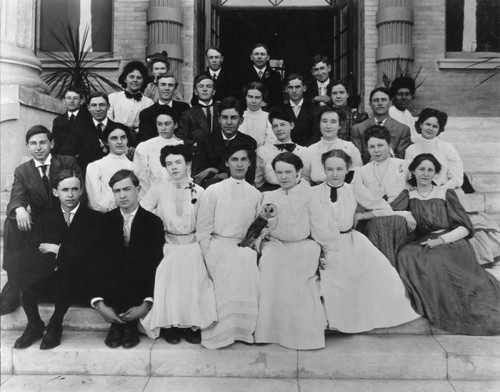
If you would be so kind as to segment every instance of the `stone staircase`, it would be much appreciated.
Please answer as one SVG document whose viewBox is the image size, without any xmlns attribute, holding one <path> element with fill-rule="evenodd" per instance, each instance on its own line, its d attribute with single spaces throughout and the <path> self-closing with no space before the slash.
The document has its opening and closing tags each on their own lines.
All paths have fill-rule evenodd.
<svg viewBox="0 0 500 392">
<path fill-rule="evenodd" d="M 356 335 L 328 334 L 326 348 L 322 350 L 304 351 L 289 350 L 276 345 L 248 345 L 239 343 L 224 349 L 213 351 L 183 342 L 178 345 L 170 345 L 161 339 L 155 341 L 142 337 L 139 346 L 131 350 L 107 348 L 103 343 L 108 325 L 94 310 L 83 306 L 75 306 L 67 313 L 62 345 L 50 351 L 40 351 L 37 344 L 25 350 L 15 350 L 11 347 L 27 322 L 21 309 L 1 318 L 1 391 L 147 391 L 235 391 L 320 392 L 324 391 L 471 392 L 500 392 L 500 336 L 488 337 L 454 336 L 432 328 L 424 318 L 398 327 L 375 330 L 369 333 Z M 451 118 L 442 138 L 453 143 L 462 157 L 466 171 L 477 193 L 465 196 L 469 208 L 487 212 L 500 224 L 500 128 L 500 118 Z M 50 304 L 40 306 L 42 317 L 46 322 L 54 309 Z M 1 201 L 3 223 L 8 192 L 2 192 Z M 2 286 L 6 277 L 2 273 Z"/>
</svg>

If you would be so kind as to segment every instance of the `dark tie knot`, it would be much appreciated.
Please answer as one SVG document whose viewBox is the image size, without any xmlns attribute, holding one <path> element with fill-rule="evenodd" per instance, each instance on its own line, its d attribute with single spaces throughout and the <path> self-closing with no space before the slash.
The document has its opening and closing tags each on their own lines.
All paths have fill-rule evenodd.
<svg viewBox="0 0 500 392">
<path fill-rule="evenodd" d="M 41 165 L 40 167 L 43 175 L 46 175 L 48 165 L 44 164 L 45 165 Z"/>
<path fill-rule="evenodd" d="M 126 98 L 131 99 L 133 99 L 137 101 L 141 101 L 142 97 L 142 93 L 139 92 L 135 93 L 130 93 L 129 91 L 125 91 L 125 94 Z"/>
<path fill-rule="evenodd" d="M 279 144 L 275 144 L 275 146 L 279 149 L 277 150 L 284 151 L 293 152 L 296 146 L 296 144 L 294 143 L 283 143 Z"/>
</svg>

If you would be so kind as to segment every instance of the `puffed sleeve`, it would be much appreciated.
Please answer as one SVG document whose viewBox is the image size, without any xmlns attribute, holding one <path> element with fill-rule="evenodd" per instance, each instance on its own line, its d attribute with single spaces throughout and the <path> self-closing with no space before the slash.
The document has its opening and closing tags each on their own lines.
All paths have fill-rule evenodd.
<svg viewBox="0 0 500 392">
<path fill-rule="evenodd" d="M 256 188 L 259 188 L 263 186 L 265 182 L 265 164 L 263 146 L 262 146 L 257 149 L 256 170 L 254 183 Z"/>
<path fill-rule="evenodd" d="M 453 231 L 459 227 L 464 227 L 468 232 L 467 238 L 471 238 L 474 233 L 474 229 L 470 219 L 467 213 L 462 205 L 459 200 L 454 190 L 448 189 L 446 192 L 446 205 L 450 227 Z M 446 234 L 451 234 L 451 232 Z"/>
<path fill-rule="evenodd" d="M 461 187 L 463 183 L 464 172 L 463 163 L 457 151 L 454 146 L 449 143 L 445 143 L 445 152 L 449 167 L 448 180 L 445 185 L 448 189 L 452 189 Z"/>
<path fill-rule="evenodd" d="M 90 208 L 96 211 L 103 212 L 109 211 L 115 207 L 114 200 L 110 196 L 110 190 L 108 190 L 108 184 L 103 183 L 101 167 L 96 162 L 92 162 L 87 167 L 85 184 Z"/>
<path fill-rule="evenodd" d="M 202 244 L 202 242 L 210 239 L 214 229 L 215 214 L 215 210 L 217 205 L 217 200 L 215 192 L 212 186 L 205 191 L 204 196 L 201 200 L 200 207 L 198 211 L 196 230 L 196 237 L 198 241 Z"/>
<path fill-rule="evenodd" d="M 381 197 L 377 197 L 365 186 L 360 182 L 358 181 L 352 184 L 354 189 L 354 195 L 357 203 L 374 214 L 374 216 L 385 216 L 394 215 L 394 212 L 391 207 L 389 203 L 382 198 Z"/>
<path fill-rule="evenodd" d="M 146 193 L 144 197 L 141 199 L 140 204 L 143 208 L 150 212 L 155 212 L 158 205 L 160 192 L 158 185 L 155 185 L 149 189 Z"/>
<path fill-rule="evenodd" d="M 331 251 L 335 250 L 340 234 L 339 230 L 334 219 L 329 219 L 329 215 L 322 207 L 320 191 L 314 191 L 309 205 L 309 211 L 311 231 L 312 238 L 321 246 L 324 251 Z"/>
<path fill-rule="evenodd" d="M 134 153 L 133 164 L 134 162 L 134 171 L 139 179 L 141 187 L 141 191 L 147 192 L 150 187 L 150 174 L 148 168 L 148 163 L 147 146 L 144 142 L 140 142 Z"/>
<path fill-rule="evenodd" d="M 391 208 L 395 211 L 401 211 L 408 210 L 409 206 L 409 191 L 405 189 L 390 203 Z"/>
</svg>

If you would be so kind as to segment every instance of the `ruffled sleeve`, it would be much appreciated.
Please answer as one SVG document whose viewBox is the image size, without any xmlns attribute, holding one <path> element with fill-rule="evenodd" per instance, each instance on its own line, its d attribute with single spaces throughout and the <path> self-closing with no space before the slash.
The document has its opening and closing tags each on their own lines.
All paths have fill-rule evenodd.
<svg viewBox="0 0 500 392">
<path fill-rule="evenodd" d="M 394 213 L 390 205 L 384 199 L 380 197 L 376 197 L 368 188 L 358 181 L 353 184 L 354 191 L 354 195 L 357 203 L 367 210 L 371 212 L 376 216 L 384 216 L 393 215 Z"/>
<path fill-rule="evenodd" d="M 390 203 L 391 206 L 394 211 L 401 211 L 408 210 L 409 208 L 409 191 L 405 189 Z"/>
<path fill-rule="evenodd" d="M 453 230 L 461 226 L 467 229 L 468 233 L 467 238 L 471 238 L 474 233 L 474 229 L 469 217 L 467 213 L 462 205 L 459 200 L 454 190 L 448 189 L 446 192 L 446 205 L 450 227 Z"/>
</svg>

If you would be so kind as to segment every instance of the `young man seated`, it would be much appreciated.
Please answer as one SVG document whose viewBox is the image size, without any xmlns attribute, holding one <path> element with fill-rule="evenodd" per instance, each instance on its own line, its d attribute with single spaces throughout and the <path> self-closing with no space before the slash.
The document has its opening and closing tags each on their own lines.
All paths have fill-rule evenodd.
<svg viewBox="0 0 500 392">
<path fill-rule="evenodd" d="M 277 139 L 276 143 L 267 142 L 262 146 L 257 149 L 257 164 L 255 178 L 255 185 L 259 190 L 264 191 L 274 190 L 279 188 L 278 182 L 274 171 L 272 167 L 272 160 L 280 153 L 286 151 L 291 152 L 300 157 L 303 162 L 304 166 L 302 173 L 303 178 L 308 181 L 310 180 L 310 165 L 308 157 L 307 148 L 294 143 L 291 138 L 291 133 L 294 127 L 292 115 L 285 107 L 274 107 L 269 114 L 269 120 L 271 123 L 273 131 Z"/>
<path fill-rule="evenodd" d="M 80 201 L 83 191 L 83 185 L 79 173 L 69 170 L 63 170 L 53 178 L 53 195 L 60 200 L 60 207 L 38 217 L 34 222 L 32 241 L 28 246 L 34 248 L 20 262 L 19 268 L 22 297 L 22 305 L 28 320 L 27 326 L 21 337 L 16 340 L 14 348 L 20 349 L 29 347 L 37 340 L 43 336 L 40 349 L 50 349 L 60 345 L 63 328 L 62 323 L 66 312 L 76 299 L 83 299 L 84 286 L 81 277 L 87 275 L 86 268 L 90 260 L 94 259 L 96 251 L 95 244 L 98 238 L 100 214 L 89 209 Z M 53 296 L 55 309 L 43 337 L 45 327 L 38 310 L 38 289 L 48 281 L 53 284 L 54 290 Z"/>
<path fill-rule="evenodd" d="M 105 231 L 101 237 L 100 246 L 100 256 L 93 265 L 90 282 L 91 286 L 91 305 L 112 325 L 104 342 L 108 347 L 115 348 L 121 345 L 125 348 L 131 348 L 139 344 L 138 319 L 145 316 L 152 306 L 156 269 L 163 256 L 164 234 L 163 223 L 160 218 L 139 206 L 138 200 L 140 189 L 139 181 L 136 175 L 130 170 L 123 169 L 116 172 L 109 181 L 109 185 L 112 189 L 117 208 L 103 215 L 103 227 Z"/>
<path fill-rule="evenodd" d="M 17 267 L 25 252 L 25 243 L 30 241 L 32 232 L 33 222 L 38 216 L 59 206 L 59 202 L 54 198 L 49 185 L 51 179 L 55 178 L 60 171 L 64 169 L 80 172 L 77 162 L 74 157 L 53 155 L 51 151 L 54 145 L 52 134 L 47 128 L 41 125 L 35 125 L 28 130 L 25 139 L 28 150 L 33 159 L 26 162 L 17 167 L 14 172 L 14 180 L 9 202 L 7 206 L 4 228 L 4 247 L 3 268 L 7 271 L 8 281 L 4 287 L 1 297 L 1 315 L 8 314 L 16 310 L 19 305 L 19 289 L 17 279 Z"/>
<path fill-rule="evenodd" d="M 199 143 L 195 158 L 193 171 L 195 174 L 194 179 L 196 183 L 200 184 L 205 188 L 212 184 L 223 180 L 229 178 L 229 170 L 225 163 L 225 155 L 230 146 L 234 144 L 246 145 L 250 150 L 255 151 L 257 147 L 257 143 L 253 138 L 238 131 L 243 119 L 243 106 L 241 102 L 233 97 L 227 97 L 222 100 L 219 106 L 219 114 L 218 118 L 220 125 L 220 131 L 213 132 Z M 255 174 L 255 160 L 252 159 L 250 168 L 246 174 L 246 181 L 253 185 Z"/>
</svg>

